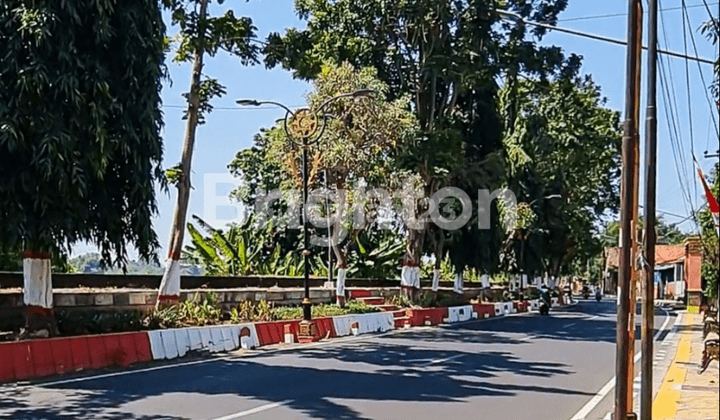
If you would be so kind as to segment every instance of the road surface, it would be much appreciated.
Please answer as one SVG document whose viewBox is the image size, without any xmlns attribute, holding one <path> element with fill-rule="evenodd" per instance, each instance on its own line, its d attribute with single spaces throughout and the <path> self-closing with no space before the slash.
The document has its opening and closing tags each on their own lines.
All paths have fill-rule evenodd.
<svg viewBox="0 0 720 420">
<path fill-rule="evenodd" d="M 570 420 L 580 414 L 589 420 L 601 420 L 611 410 L 613 392 L 595 397 L 614 376 L 615 352 L 615 303 L 607 300 L 602 302 L 582 301 L 572 307 L 554 310 L 549 317 L 529 314 L 471 322 L 447 327 L 400 330 L 377 336 L 363 336 L 312 345 L 301 349 L 259 350 L 220 358 L 179 362 L 169 365 L 55 380 L 26 385 L 0 386 L 0 418 L 23 419 L 197 419 L 220 420 L 251 419 L 386 419 L 390 420 L 455 419 Z M 657 309 L 656 330 L 667 325 L 670 318 L 666 311 Z"/>
</svg>

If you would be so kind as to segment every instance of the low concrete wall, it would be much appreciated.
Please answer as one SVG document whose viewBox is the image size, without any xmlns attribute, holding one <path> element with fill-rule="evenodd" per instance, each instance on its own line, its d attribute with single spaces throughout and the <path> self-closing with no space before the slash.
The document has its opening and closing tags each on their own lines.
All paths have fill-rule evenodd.
<svg viewBox="0 0 720 420">
<path fill-rule="evenodd" d="M 154 307 L 158 292 L 139 289 L 111 289 L 93 290 L 55 289 L 53 295 L 55 311 L 130 311 L 137 310 L 143 312 L 148 312 Z M 228 311 L 237 306 L 238 302 L 247 300 L 254 301 L 265 300 L 277 306 L 285 306 L 300 305 L 304 295 L 304 290 L 299 288 L 287 289 L 277 289 L 246 288 L 244 289 L 218 289 L 182 290 L 181 295 L 181 300 L 192 299 L 203 300 L 208 292 L 212 292 L 216 294 L 223 309 Z M 6 291 L 0 291 L 0 331 L 17 330 L 22 324 L 22 318 L 23 296 L 21 291 Z M 309 293 L 313 303 L 329 303 L 334 301 L 335 294 L 333 289 L 312 288 Z"/>
<path fill-rule="evenodd" d="M 92 288 L 145 289 L 155 290 L 159 288 L 162 276 L 158 275 L 122 274 L 60 274 L 54 273 L 52 277 L 54 289 Z M 195 289 L 226 289 L 249 288 L 299 288 L 304 286 L 302 277 L 270 276 L 188 276 L 182 275 L 181 280 L 181 288 L 190 290 Z M 401 282 L 397 279 L 368 279 L 357 278 L 346 280 L 346 287 L 359 287 L 376 288 L 399 287 Z M 23 277 L 21 272 L 0 272 L 0 289 L 23 288 Z M 327 279 L 313 277 L 310 281 L 310 287 L 321 287 Z M 423 289 L 431 289 L 431 280 L 420 281 Z M 453 288 L 453 282 L 440 282 L 440 287 Z M 466 288 L 481 287 L 480 283 L 465 283 Z"/>
</svg>

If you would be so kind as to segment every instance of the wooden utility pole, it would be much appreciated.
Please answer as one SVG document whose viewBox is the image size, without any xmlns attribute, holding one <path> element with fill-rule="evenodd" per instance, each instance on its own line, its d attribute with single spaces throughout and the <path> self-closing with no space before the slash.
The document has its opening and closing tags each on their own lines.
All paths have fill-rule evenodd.
<svg viewBox="0 0 720 420">
<path fill-rule="evenodd" d="M 639 212 L 640 159 L 640 142 L 639 135 L 641 83 L 642 33 L 643 11 L 640 3 L 638 9 L 639 22 L 636 28 L 636 36 L 639 45 L 636 51 L 636 70 L 635 77 L 633 145 L 634 149 L 633 168 L 634 173 L 633 182 L 632 225 L 631 264 L 632 270 L 630 291 L 629 295 L 630 303 L 629 322 L 628 331 L 629 335 L 628 344 L 628 404 L 627 412 L 631 413 L 634 409 L 634 381 L 635 363 L 634 359 L 635 351 L 636 331 L 637 293 L 640 282 L 640 268 L 637 263 L 640 252 L 640 240 L 638 236 L 640 231 Z"/>
<path fill-rule="evenodd" d="M 654 291 L 655 252 L 656 238 L 656 195 L 657 155 L 657 111 L 656 107 L 657 89 L 657 41 L 658 7 L 657 0 L 648 0 L 649 17 L 648 42 L 648 82 L 646 140 L 645 202 L 644 239 L 643 247 L 644 257 L 644 280 L 642 310 L 642 347 L 640 412 L 642 420 L 652 420 L 652 406 L 653 384 L 652 378 L 653 363 Z"/>
<path fill-rule="evenodd" d="M 618 282 L 618 297 L 616 349 L 616 365 L 615 420 L 628 420 L 628 414 L 632 411 L 633 374 L 632 359 L 633 361 L 634 317 L 635 308 L 633 300 L 635 284 L 632 280 L 634 276 L 633 251 L 636 243 L 637 221 L 638 151 L 638 136 L 640 67 L 642 19 L 642 6 L 640 0 L 628 0 L 628 39 L 626 79 L 625 117 L 622 148 L 621 217 L 620 248 L 620 262 Z"/>
</svg>

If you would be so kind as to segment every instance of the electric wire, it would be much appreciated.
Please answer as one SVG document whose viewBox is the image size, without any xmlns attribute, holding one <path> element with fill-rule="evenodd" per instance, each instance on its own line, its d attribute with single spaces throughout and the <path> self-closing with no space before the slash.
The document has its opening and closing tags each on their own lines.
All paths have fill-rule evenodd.
<svg viewBox="0 0 720 420">
<path fill-rule="evenodd" d="M 666 116 L 665 120 L 668 127 L 669 136 L 672 149 L 673 159 L 675 164 L 674 168 L 677 176 L 683 202 L 687 211 L 690 215 L 694 214 L 689 191 L 686 186 L 688 180 L 681 174 L 687 170 L 684 162 L 681 145 L 681 141 L 682 136 L 678 128 L 678 104 L 675 92 L 672 68 L 669 62 L 665 57 L 659 56 L 659 77 L 664 108 Z M 664 17 L 664 13 L 659 12 L 662 29 L 662 34 L 666 45 L 669 45 Z"/>
<path fill-rule="evenodd" d="M 717 123 L 716 116 L 714 111 L 715 107 L 711 98 L 710 97 L 710 91 L 709 86 L 706 82 L 702 68 L 698 63 L 698 70 L 702 84 L 705 95 L 704 95 L 708 103 L 710 110 L 711 121 L 715 129 L 716 134 L 720 134 Z M 692 29 L 689 30 L 690 37 L 695 55 L 699 57 L 697 45 Z M 691 23 L 689 18 L 689 14 L 686 9 L 683 14 L 687 22 L 688 28 L 691 28 Z"/>
<path fill-rule="evenodd" d="M 558 19 L 558 22 L 565 22 L 587 20 L 600 19 L 607 18 L 622 17 L 626 17 L 628 13 L 616 13 L 614 14 L 596 15 L 573 17 L 561 19 Z M 681 7 L 670 7 L 672 8 L 662 9 L 659 11 L 672 11 L 681 10 Z M 692 8 L 703 7 L 703 4 L 696 4 L 692 5 L 689 5 L 688 8 Z M 710 3 L 710 5 L 716 5 L 719 3 Z"/>
<path fill-rule="evenodd" d="M 692 156 L 695 156 L 694 142 L 695 142 L 692 106 L 691 93 L 690 69 L 689 60 L 685 57 L 685 79 L 687 92 L 686 93 L 688 108 L 689 134 L 690 134 L 690 147 Z M 687 18 L 687 12 L 685 0 L 681 0 L 681 4 L 683 8 L 682 17 L 683 15 L 683 22 L 682 26 L 683 30 L 683 35 L 684 53 L 687 57 L 688 51 L 688 46 L 687 35 L 689 23 L 686 26 L 686 22 L 689 22 L 689 18 Z M 693 183 L 693 199 L 697 197 L 697 183 Z M 694 203 L 691 199 L 691 205 Z"/>
</svg>

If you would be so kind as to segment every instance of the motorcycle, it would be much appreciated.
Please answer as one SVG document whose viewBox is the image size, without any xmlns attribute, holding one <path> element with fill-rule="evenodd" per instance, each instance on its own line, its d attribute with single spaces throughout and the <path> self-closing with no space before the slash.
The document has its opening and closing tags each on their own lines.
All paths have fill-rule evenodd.
<svg viewBox="0 0 720 420">
<path fill-rule="evenodd" d="M 584 287 L 582 291 L 582 294 L 583 298 L 587 300 L 590 296 L 590 292 L 589 288 L 585 287 Z"/>
<path fill-rule="evenodd" d="M 596 292 L 595 297 L 596 301 L 599 302 L 602 300 L 602 296 L 600 292 L 598 292 L 600 291 Z"/>
<path fill-rule="evenodd" d="M 540 299 L 539 306 L 539 313 L 544 316 L 549 314 L 551 303 L 546 299 Z"/>
</svg>

